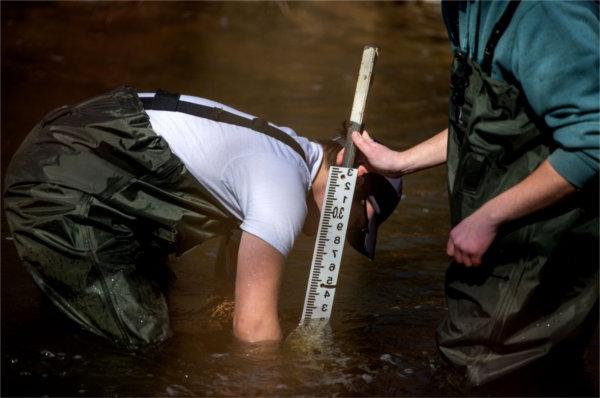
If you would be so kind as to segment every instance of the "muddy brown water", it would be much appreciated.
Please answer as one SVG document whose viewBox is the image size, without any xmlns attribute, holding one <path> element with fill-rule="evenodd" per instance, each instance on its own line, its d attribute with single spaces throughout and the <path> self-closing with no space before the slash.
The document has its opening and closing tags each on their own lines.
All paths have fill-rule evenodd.
<svg viewBox="0 0 600 398">
<path fill-rule="evenodd" d="M 395 148 L 405 148 L 442 129 L 446 123 L 449 48 L 438 3 L 289 2 L 269 3 L 210 2 L 158 3 L 2 3 L 2 171 L 31 127 L 48 111 L 63 104 L 73 103 L 125 84 L 145 90 L 160 88 L 211 98 L 294 129 L 307 137 L 329 137 L 348 119 L 363 45 L 376 44 L 381 50 L 365 116 L 368 127 L 375 137 Z M 214 248 L 209 243 L 172 262 L 176 279 L 169 297 L 174 337 L 160 347 L 142 352 L 128 353 L 79 330 L 48 305 L 20 264 L 3 219 L 2 232 L 2 395 L 103 396 L 320 395 L 464 395 L 466 390 L 446 377 L 435 349 L 434 331 L 445 312 L 443 278 L 447 260 L 444 249 L 449 226 L 444 167 L 406 177 L 402 205 L 380 231 L 377 259 L 372 263 L 346 248 L 330 330 L 301 348 L 285 343 L 282 349 L 239 346 L 232 338 L 227 287 L 213 273 Z M 288 260 L 282 291 L 280 313 L 286 335 L 296 328 L 302 307 L 314 241 L 302 237 Z"/>
</svg>

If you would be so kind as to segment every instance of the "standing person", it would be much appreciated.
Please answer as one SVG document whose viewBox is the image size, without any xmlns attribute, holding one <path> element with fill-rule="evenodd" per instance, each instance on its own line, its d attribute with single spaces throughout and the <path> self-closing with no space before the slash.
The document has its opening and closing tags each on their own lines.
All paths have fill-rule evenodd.
<svg viewBox="0 0 600 398">
<path fill-rule="evenodd" d="M 168 309 L 162 291 L 165 256 L 170 253 L 181 253 L 211 238 L 221 237 L 225 246 L 235 230 L 242 230 L 237 253 L 233 332 L 239 340 L 247 342 L 276 341 L 282 338 L 278 317 L 278 293 L 285 260 L 301 230 L 310 235 L 315 233 L 329 168 L 341 146 L 333 141 L 314 142 L 299 136 L 291 129 L 277 126 L 213 101 L 197 97 L 165 93 L 138 93 L 132 88 L 125 87 L 74 106 L 65 106 L 50 113 L 33 129 L 12 159 L 5 178 L 4 206 L 11 231 L 20 256 L 37 284 L 62 311 L 89 331 L 128 346 L 139 346 L 163 341 L 170 335 Z M 382 199 L 393 208 L 398 202 L 399 192 L 375 189 L 390 183 L 380 175 L 375 186 L 369 183 L 373 178 L 364 178 L 365 194 L 352 205 L 357 215 L 350 225 L 373 236 L 379 224 L 368 221 L 379 217 L 372 204 Z M 354 245 L 358 250 L 370 253 L 365 241 Z"/>
<path fill-rule="evenodd" d="M 599 23 L 597 2 L 558 2 L 455 1 L 443 3 L 443 14 L 454 54 L 451 70 L 451 85 L 448 129 L 406 151 L 395 152 L 372 140 L 367 133 L 353 133 L 353 141 L 366 158 L 366 168 L 389 175 L 400 176 L 447 162 L 452 231 L 447 242 L 447 253 L 453 259 L 446 274 L 447 317 L 437 330 L 437 342 L 442 355 L 455 365 L 466 368 L 471 384 L 481 385 L 518 371 L 548 369 L 545 364 L 559 364 L 565 372 L 582 353 L 598 322 L 598 174 L 599 152 Z M 548 372 L 546 378 L 558 377 Z"/>
</svg>

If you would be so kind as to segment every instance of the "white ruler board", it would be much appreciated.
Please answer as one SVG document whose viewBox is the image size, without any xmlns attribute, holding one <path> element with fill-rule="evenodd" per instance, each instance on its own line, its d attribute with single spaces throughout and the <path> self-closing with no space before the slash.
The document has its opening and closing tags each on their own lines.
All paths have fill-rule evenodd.
<svg viewBox="0 0 600 398">
<path fill-rule="evenodd" d="M 329 172 L 323 208 L 321 214 L 313 256 L 302 318 L 299 324 L 304 325 L 315 319 L 324 320 L 330 318 L 337 281 L 339 273 L 352 202 L 356 183 L 357 170 L 352 168 L 338 167 L 331 167 Z"/>
<path fill-rule="evenodd" d="M 307 325 L 315 321 L 328 322 L 331 317 L 332 310 L 346 237 L 358 171 L 353 167 L 355 152 L 350 135 L 354 129 L 361 129 L 366 101 L 372 78 L 373 67 L 378 53 L 377 47 L 368 46 L 364 48 L 351 114 L 351 125 L 348 131 L 343 167 L 334 166 L 330 167 L 311 266 L 300 326 Z"/>
</svg>

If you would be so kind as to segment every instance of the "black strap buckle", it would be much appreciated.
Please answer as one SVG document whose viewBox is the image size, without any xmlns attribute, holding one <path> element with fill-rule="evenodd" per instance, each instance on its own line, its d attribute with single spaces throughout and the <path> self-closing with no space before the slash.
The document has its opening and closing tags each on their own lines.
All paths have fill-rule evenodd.
<svg viewBox="0 0 600 398">
<path fill-rule="evenodd" d="M 159 89 L 156 93 L 152 102 L 151 109 L 155 110 L 174 111 L 178 111 L 179 101 L 179 94 L 167 92 Z"/>
<path fill-rule="evenodd" d="M 267 128 L 268 128 L 269 125 L 268 124 L 264 119 L 257 117 L 253 119 L 252 120 L 251 125 L 252 129 L 256 130 L 257 131 L 262 131 Z"/>
</svg>

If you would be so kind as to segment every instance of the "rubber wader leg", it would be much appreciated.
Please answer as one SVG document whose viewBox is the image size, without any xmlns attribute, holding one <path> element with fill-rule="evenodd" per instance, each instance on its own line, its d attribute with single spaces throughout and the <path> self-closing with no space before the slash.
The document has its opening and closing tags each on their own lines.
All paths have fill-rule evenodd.
<svg viewBox="0 0 600 398">
<path fill-rule="evenodd" d="M 59 309 L 89 331 L 130 347 L 163 341 L 170 335 L 169 321 L 166 303 L 158 284 L 144 270 L 145 266 L 149 270 L 148 258 L 132 230 L 115 216 L 116 210 L 81 192 L 61 187 L 39 184 L 34 195 L 5 197 L 5 206 L 17 248 L 26 267 L 39 286 Z"/>
</svg>

